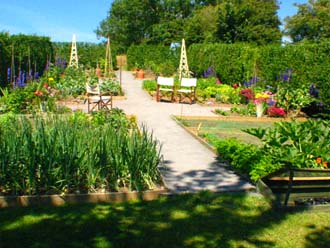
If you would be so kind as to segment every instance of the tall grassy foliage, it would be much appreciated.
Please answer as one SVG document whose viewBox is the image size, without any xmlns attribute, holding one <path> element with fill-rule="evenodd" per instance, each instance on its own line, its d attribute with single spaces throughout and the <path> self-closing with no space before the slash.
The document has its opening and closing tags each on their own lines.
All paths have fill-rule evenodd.
<svg viewBox="0 0 330 248">
<path fill-rule="evenodd" d="M 159 173 L 156 168 L 160 158 L 157 143 L 146 129 L 140 130 L 131 125 L 129 129 L 125 123 L 114 123 L 113 117 L 93 120 L 89 118 L 84 114 L 77 114 L 70 117 L 51 116 L 45 117 L 35 116 L 30 119 L 26 117 L 18 117 L 11 115 L 1 118 L 0 125 L 0 193 L 7 194 L 29 194 L 71 192 L 76 191 L 93 192 L 101 189 L 111 191 L 117 191 L 122 187 L 126 187 L 132 190 L 141 190 L 153 188 L 160 180 Z"/>
</svg>

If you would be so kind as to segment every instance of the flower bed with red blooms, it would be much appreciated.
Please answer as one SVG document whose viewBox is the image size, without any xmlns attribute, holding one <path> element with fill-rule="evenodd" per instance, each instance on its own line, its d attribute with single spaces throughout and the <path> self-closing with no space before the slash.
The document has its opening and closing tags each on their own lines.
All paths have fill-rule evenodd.
<svg viewBox="0 0 330 248">
<path fill-rule="evenodd" d="M 251 88 L 248 88 L 240 90 L 240 95 L 244 97 L 247 101 L 255 99 L 254 98 L 254 93 L 252 89 Z"/>
<path fill-rule="evenodd" d="M 269 117 L 284 117 L 286 114 L 285 110 L 282 108 L 277 107 L 273 106 L 272 106 L 268 108 L 267 113 Z"/>
</svg>

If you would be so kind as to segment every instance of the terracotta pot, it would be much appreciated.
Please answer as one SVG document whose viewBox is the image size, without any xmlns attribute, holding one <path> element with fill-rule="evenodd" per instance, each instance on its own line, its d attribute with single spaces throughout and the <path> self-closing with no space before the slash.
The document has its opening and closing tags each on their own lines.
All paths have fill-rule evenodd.
<svg viewBox="0 0 330 248">
<path fill-rule="evenodd" d="M 144 71 L 143 70 L 139 70 L 138 72 L 137 70 L 136 77 L 136 78 L 141 79 L 145 78 L 144 77 Z"/>
</svg>

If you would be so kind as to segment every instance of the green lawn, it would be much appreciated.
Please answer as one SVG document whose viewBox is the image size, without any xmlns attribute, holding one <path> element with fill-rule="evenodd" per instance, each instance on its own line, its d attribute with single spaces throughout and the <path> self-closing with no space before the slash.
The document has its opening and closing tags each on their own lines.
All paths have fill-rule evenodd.
<svg viewBox="0 0 330 248">
<path fill-rule="evenodd" d="M 183 125 L 189 128 L 196 128 L 200 127 L 198 134 L 201 137 L 209 136 L 210 137 L 216 137 L 221 139 L 232 138 L 236 138 L 246 143 L 260 144 L 260 141 L 255 137 L 240 130 L 243 130 L 241 129 L 256 128 L 260 127 L 264 128 L 269 127 L 273 125 L 274 121 L 261 121 L 257 119 L 253 120 L 243 120 L 245 121 L 240 120 L 236 121 L 232 120 L 189 120 L 186 119 L 182 120 L 178 119 Z"/>
<path fill-rule="evenodd" d="M 231 195 L 227 194 L 217 195 L 207 192 L 193 195 L 177 195 L 169 197 L 163 197 L 157 200 L 148 202 L 140 201 L 116 204 L 81 205 L 56 207 L 13 208 L 0 210 L 0 247 L 172 247 L 218 247 L 292 247 L 296 248 L 329 247 L 330 241 L 330 212 L 306 212 L 286 213 L 274 212 L 269 206 L 264 199 L 254 195 L 238 194 Z"/>
</svg>

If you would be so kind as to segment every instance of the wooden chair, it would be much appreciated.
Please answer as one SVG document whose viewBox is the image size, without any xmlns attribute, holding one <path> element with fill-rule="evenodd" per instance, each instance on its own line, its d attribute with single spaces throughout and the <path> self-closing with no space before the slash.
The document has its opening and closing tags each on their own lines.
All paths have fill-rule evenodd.
<svg viewBox="0 0 330 248">
<path fill-rule="evenodd" d="M 111 92 L 101 93 L 100 86 L 98 82 L 96 85 L 92 85 L 88 83 L 86 83 L 86 98 L 88 106 L 88 113 L 90 113 L 95 110 L 99 110 L 103 109 L 110 110 L 112 107 L 112 96 Z"/>
<path fill-rule="evenodd" d="M 189 98 L 191 105 L 195 100 L 195 95 L 197 83 L 197 78 L 183 78 L 181 79 L 180 88 L 176 91 L 180 96 L 180 100 L 178 101 L 181 101 L 182 96 Z"/>
<path fill-rule="evenodd" d="M 163 77 L 159 76 L 157 79 L 157 84 L 156 99 L 158 103 L 161 99 L 161 93 L 162 91 L 167 92 L 172 92 L 171 97 L 171 102 L 175 101 L 174 100 L 174 78 L 170 77 Z"/>
</svg>

